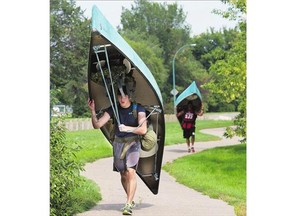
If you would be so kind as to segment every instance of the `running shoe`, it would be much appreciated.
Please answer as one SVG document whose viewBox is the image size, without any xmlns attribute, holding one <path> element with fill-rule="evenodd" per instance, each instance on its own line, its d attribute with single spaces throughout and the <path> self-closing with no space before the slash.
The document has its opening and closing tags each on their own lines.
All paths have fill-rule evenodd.
<svg viewBox="0 0 288 216">
<path fill-rule="evenodd" d="M 191 149 L 194 154 L 195 150 L 193 146 Z"/>
<path fill-rule="evenodd" d="M 133 209 L 132 204 L 127 203 L 124 207 L 123 209 L 123 213 L 122 211 L 123 215 L 132 215 L 132 207 Z"/>
<path fill-rule="evenodd" d="M 136 205 L 137 204 L 133 201 L 132 200 L 131 206 L 133 209 Z M 125 206 L 121 208 L 121 211 L 123 211 L 127 204 L 125 204 Z"/>
<path fill-rule="evenodd" d="M 132 200 L 131 206 L 133 209 L 136 205 L 137 204 L 133 201 Z"/>
</svg>

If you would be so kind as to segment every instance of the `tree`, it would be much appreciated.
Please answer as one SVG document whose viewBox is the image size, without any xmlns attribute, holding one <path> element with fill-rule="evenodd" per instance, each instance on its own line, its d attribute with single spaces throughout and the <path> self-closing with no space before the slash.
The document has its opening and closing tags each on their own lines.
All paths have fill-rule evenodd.
<svg viewBox="0 0 288 216">
<path fill-rule="evenodd" d="M 212 28 L 211 30 L 206 32 L 192 38 L 193 43 L 198 44 L 192 50 L 193 55 L 195 56 L 196 60 L 200 61 L 207 71 L 209 70 L 210 66 L 218 60 L 226 58 L 225 57 L 225 52 L 231 49 L 231 43 L 234 39 L 235 41 L 235 36 L 237 35 L 238 31 L 237 29 L 229 29 L 223 28 L 223 29 L 219 31 L 214 31 Z"/>
<path fill-rule="evenodd" d="M 193 55 L 198 62 L 203 66 L 206 72 L 206 76 L 203 77 L 200 82 L 200 86 L 205 83 L 209 81 L 213 75 L 210 72 L 210 68 L 216 61 L 225 59 L 228 55 L 228 51 L 232 48 L 232 43 L 236 37 L 239 32 L 238 28 L 232 29 L 228 29 L 224 28 L 218 31 L 214 31 L 212 28 L 206 32 L 192 38 L 192 40 L 196 45 L 192 50 Z M 235 111 L 237 106 L 237 102 L 228 103 L 222 100 L 222 96 L 215 93 L 210 93 L 208 89 L 200 88 L 201 92 L 203 92 L 204 98 L 206 104 L 205 109 L 210 112 L 216 112 Z M 195 74 L 196 78 L 200 75 Z"/>
<path fill-rule="evenodd" d="M 191 27 L 185 23 L 186 16 L 181 6 L 180 8 L 177 3 L 171 4 L 164 3 L 160 4 L 156 2 L 150 2 L 146 0 L 134 0 L 135 6 L 132 5 L 131 10 L 125 9 L 122 11 L 121 18 L 121 22 L 124 31 L 129 30 L 136 30 L 139 32 L 143 32 L 149 35 L 153 35 L 157 37 L 160 43 L 160 46 L 163 50 L 164 63 L 170 65 L 171 61 L 176 50 L 188 41 L 190 37 L 190 31 Z"/>
<path fill-rule="evenodd" d="M 238 110 L 240 113 L 237 117 L 235 121 L 236 129 L 229 128 L 226 133 L 226 136 L 231 137 L 237 135 L 244 137 L 242 141 L 246 141 L 246 20 L 240 20 L 239 25 L 240 30 L 233 41 L 231 43 L 231 48 L 227 52 L 224 59 L 217 60 L 215 63 L 213 63 L 209 69 L 209 73 L 211 73 L 212 79 L 203 87 L 209 89 L 213 93 L 215 93 L 221 96 L 225 102 L 230 103 L 237 101 L 238 105 Z M 245 13 L 246 11 L 246 3 L 243 1 L 239 1 L 237 2 L 231 1 L 232 3 L 231 8 L 238 8 L 238 11 Z M 235 14 L 231 12 L 231 16 L 235 17 Z"/>
<path fill-rule="evenodd" d="M 50 3 L 50 81 L 51 89 L 58 89 L 61 91 L 57 96 L 60 102 L 68 105 L 72 105 L 74 110 L 81 109 L 85 110 L 86 103 L 75 103 L 75 99 L 86 94 L 87 99 L 87 89 L 82 88 L 86 83 L 87 63 L 89 44 L 89 35 L 90 29 L 88 20 L 84 16 L 79 7 L 76 7 L 74 1 L 60 0 L 51 0 Z M 80 105 L 80 108 L 76 107 Z"/>
<path fill-rule="evenodd" d="M 136 30 L 131 31 L 129 30 L 125 30 L 127 31 L 121 33 L 123 38 L 127 41 L 127 42 L 135 51 L 147 66 L 150 70 L 158 84 L 159 88 L 162 90 L 165 83 L 167 79 L 168 72 L 164 65 L 162 55 L 163 51 L 160 47 L 160 45 L 157 37 L 148 35 L 148 36 L 144 33 L 136 31 Z"/>
</svg>

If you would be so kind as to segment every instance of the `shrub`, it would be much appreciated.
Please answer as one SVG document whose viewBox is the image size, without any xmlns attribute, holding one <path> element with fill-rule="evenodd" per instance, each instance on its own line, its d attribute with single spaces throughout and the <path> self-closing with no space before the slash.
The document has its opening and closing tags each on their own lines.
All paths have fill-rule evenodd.
<svg viewBox="0 0 288 216">
<path fill-rule="evenodd" d="M 78 146 L 72 147 L 66 143 L 66 130 L 63 121 L 63 119 L 58 117 L 59 118 L 52 118 L 50 124 L 50 216 L 65 216 L 72 215 L 75 213 L 72 207 L 73 203 L 72 191 L 80 185 L 81 179 L 80 174 L 80 170 L 83 170 L 83 164 L 82 164 L 76 160 L 75 153 L 79 147 Z"/>
</svg>

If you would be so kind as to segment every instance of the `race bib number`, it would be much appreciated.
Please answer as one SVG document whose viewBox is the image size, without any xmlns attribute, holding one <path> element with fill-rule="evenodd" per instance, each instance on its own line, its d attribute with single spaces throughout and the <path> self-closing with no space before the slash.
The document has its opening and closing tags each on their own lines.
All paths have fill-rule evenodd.
<svg viewBox="0 0 288 216">
<path fill-rule="evenodd" d="M 187 120 L 192 120 L 193 118 L 193 113 L 186 113 L 184 119 Z"/>
</svg>

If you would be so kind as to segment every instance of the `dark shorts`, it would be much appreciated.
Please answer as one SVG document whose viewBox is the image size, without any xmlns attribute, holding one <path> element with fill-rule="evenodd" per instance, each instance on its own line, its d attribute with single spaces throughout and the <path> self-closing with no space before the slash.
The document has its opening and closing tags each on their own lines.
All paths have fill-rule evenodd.
<svg viewBox="0 0 288 216">
<path fill-rule="evenodd" d="M 191 137 L 191 136 L 194 137 L 195 137 L 195 127 L 193 127 L 189 129 L 183 129 L 183 138 L 186 138 L 187 139 Z"/>
<path fill-rule="evenodd" d="M 126 143 L 114 141 L 113 144 L 113 153 L 114 161 L 113 166 L 114 164 L 113 170 L 115 171 L 122 172 L 126 170 L 128 169 L 126 168 L 132 168 L 136 169 L 139 161 L 141 144 L 139 140 L 139 139 L 136 140 L 129 143 Z"/>
</svg>

